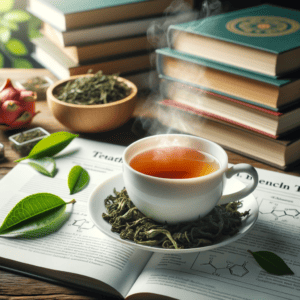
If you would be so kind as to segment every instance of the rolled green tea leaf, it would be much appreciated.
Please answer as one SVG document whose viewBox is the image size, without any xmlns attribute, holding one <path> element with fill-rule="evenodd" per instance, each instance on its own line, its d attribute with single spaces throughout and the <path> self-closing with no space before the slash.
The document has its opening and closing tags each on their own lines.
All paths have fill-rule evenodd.
<svg viewBox="0 0 300 300">
<path fill-rule="evenodd" d="M 78 165 L 76 166 L 75 166 L 70 170 L 68 178 L 68 185 L 70 192 L 70 194 L 73 194 L 78 192 L 85 188 L 88 184 L 90 179 L 88 172 L 80 166 Z"/>
<path fill-rule="evenodd" d="M 208 246 L 214 243 L 224 236 L 236 234 L 242 224 L 242 218 L 248 216 L 249 210 L 242 213 L 237 210 L 239 202 L 233 202 L 226 205 L 216 206 L 210 214 L 196 221 L 191 222 L 179 223 L 175 225 L 163 224 L 156 222 L 142 214 L 135 206 L 130 199 L 125 188 L 119 192 L 114 189 L 114 195 L 109 195 L 104 201 L 107 212 L 102 215 L 103 219 L 110 223 L 112 231 L 120 234 L 120 238 L 133 241 L 138 244 L 152 246 L 160 246 L 164 248 L 179 249 L 183 249 Z"/>
<path fill-rule="evenodd" d="M 248 251 L 262 268 L 269 273 L 276 275 L 294 275 L 294 273 L 279 256 L 274 253 L 267 251 L 263 251 L 253 252 L 249 249 Z"/>
</svg>

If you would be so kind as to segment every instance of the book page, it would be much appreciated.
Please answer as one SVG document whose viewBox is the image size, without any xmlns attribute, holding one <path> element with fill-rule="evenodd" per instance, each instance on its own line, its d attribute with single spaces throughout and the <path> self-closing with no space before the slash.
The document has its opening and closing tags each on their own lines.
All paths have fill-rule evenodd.
<svg viewBox="0 0 300 300">
<path fill-rule="evenodd" d="M 74 198 L 76 203 L 67 205 L 67 208 L 72 210 L 71 216 L 59 231 L 44 237 L 35 239 L 26 239 L 0 238 L 0 257 L 44 268 L 84 275 L 107 283 L 123 295 L 127 293 L 151 255 L 151 253 L 140 251 L 107 237 L 96 228 L 87 215 L 87 203 L 90 195 L 97 185 L 116 174 L 122 172 L 122 155 L 124 147 L 86 140 L 79 138 L 75 138 L 68 147 L 64 149 L 63 153 L 73 153 L 56 159 L 56 163 L 58 171 L 54 178 L 47 177 L 39 173 L 29 166 L 25 161 L 21 162 L 6 175 L 0 182 L 0 219 L 1 223 L 15 204 L 27 196 L 32 194 L 48 192 L 57 195 L 67 202 Z M 74 195 L 70 195 L 67 181 L 70 170 L 75 165 L 81 165 L 90 174 L 90 181 L 87 187 Z"/>
<path fill-rule="evenodd" d="M 259 185 L 253 193 L 259 203 L 259 218 L 253 229 L 242 238 L 231 244 L 209 251 L 184 255 L 176 254 L 154 254 L 129 293 L 128 299 L 138 299 L 138 293 L 145 293 L 159 294 L 178 299 L 198 300 L 203 299 L 233 299 L 240 300 L 261 299 L 268 300 L 299 299 L 300 285 L 300 178 L 280 173 L 257 169 L 259 176 Z M 271 275 L 262 269 L 247 250 L 256 251 L 270 251 L 280 256 L 295 274 L 283 276 Z M 236 178 L 245 183 L 250 182 L 249 174 L 238 174 Z"/>
</svg>

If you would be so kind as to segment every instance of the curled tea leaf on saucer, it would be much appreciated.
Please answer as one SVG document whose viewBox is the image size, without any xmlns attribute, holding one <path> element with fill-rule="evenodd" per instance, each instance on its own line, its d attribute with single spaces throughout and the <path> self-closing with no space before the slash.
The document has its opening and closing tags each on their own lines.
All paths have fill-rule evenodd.
<svg viewBox="0 0 300 300">
<path fill-rule="evenodd" d="M 261 251 L 253 252 L 249 250 L 247 251 L 253 256 L 256 261 L 263 269 L 269 273 L 276 275 L 294 275 L 294 273 L 279 256 L 274 253 L 267 251 Z"/>
<path fill-rule="evenodd" d="M 54 159 L 50 157 L 46 157 L 38 159 L 33 159 L 28 162 L 28 164 L 40 173 L 49 177 L 54 177 L 56 173 L 56 163 Z"/>
<path fill-rule="evenodd" d="M 129 197 L 125 188 L 119 192 L 114 189 L 114 195 L 109 195 L 104 202 L 107 212 L 102 215 L 103 219 L 110 223 L 112 232 L 119 233 L 120 238 L 130 240 L 140 245 L 155 246 L 172 249 L 184 249 L 209 246 L 215 243 L 225 236 L 232 236 L 239 232 L 239 228 L 242 224 L 242 219 L 249 215 L 249 211 L 241 212 L 238 211 L 239 202 L 232 202 L 226 205 L 220 205 L 215 207 L 211 213 L 201 219 L 191 222 L 179 223 L 175 225 L 163 224 L 156 222 L 142 214 L 135 206 Z"/>
<path fill-rule="evenodd" d="M 71 214 L 71 210 L 67 211 L 67 204 L 71 204 L 76 202 L 75 199 L 68 202 L 66 202 L 59 197 L 50 193 L 38 193 L 26 197 L 16 204 L 14 208 L 9 213 L 3 222 L 0 228 L 0 236 L 7 237 L 14 237 L 35 238 L 44 236 L 56 231 L 67 221 Z"/>
<path fill-rule="evenodd" d="M 76 165 L 70 170 L 68 178 L 68 185 L 70 192 L 70 194 L 74 194 L 80 191 L 85 188 L 88 184 L 90 179 L 88 172 L 80 166 L 78 165 Z"/>
<path fill-rule="evenodd" d="M 56 132 L 41 140 L 36 144 L 30 152 L 28 156 L 19 159 L 14 162 L 19 162 L 23 160 L 31 158 L 32 159 L 37 159 L 47 157 L 51 157 L 63 150 L 74 138 L 78 137 L 78 135 L 67 132 Z"/>
</svg>

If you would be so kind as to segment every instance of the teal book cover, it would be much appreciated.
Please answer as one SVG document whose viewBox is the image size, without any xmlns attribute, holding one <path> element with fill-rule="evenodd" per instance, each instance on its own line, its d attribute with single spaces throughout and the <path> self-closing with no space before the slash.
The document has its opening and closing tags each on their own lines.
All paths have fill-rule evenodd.
<svg viewBox="0 0 300 300">
<path fill-rule="evenodd" d="M 132 4 L 142 2 L 148 2 L 152 0 L 59 0 L 61 1 L 55 0 L 39 0 L 42 2 L 57 10 L 58 12 L 62 12 L 64 14 L 69 14 L 98 9 L 105 9 L 103 8 L 118 6 Z"/>
<path fill-rule="evenodd" d="M 184 60 L 192 63 L 204 66 L 210 68 L 215 69 L 234 74 L 240 76 L 252 79 L 276 86 L 280 87 L 290 83 L 298 79 L 299 81 L 300 75 L 296 73 L 289 78 L 285 78 L 283 79 L 266 76 L 253 72 L 245 70 L 221 63 L 216 62 L 211 60 L 205 59 L 181 52 L 175 50 L 167 47 L 156 50 L 157 56 L 157 69 L 160 74 L 163 74 L 162 56 L 167 56 L 175 58 L 180 60 Z"/>
<path fill-rule="evenodd" d="M 269 5 L 262 5 L 209 17 L 202 19 L 181 24 L 168 26 L 168 40 L 171 45 L 172 35 L 175 30 L 185 31 L 190 33 L 197 34 L 245 46 L 250 47 L 277 54 L 300 47 L 300 11 L 280 7 Z"/>
</svg>

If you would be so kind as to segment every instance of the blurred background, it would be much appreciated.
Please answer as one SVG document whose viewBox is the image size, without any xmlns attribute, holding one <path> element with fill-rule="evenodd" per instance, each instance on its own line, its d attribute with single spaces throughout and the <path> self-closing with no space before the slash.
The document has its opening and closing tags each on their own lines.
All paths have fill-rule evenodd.
<svg viewBox="0 0 300 300">
<path fill-rule="evenodd" d="M 41 68 L 43 67 L 30 57 L 33 47 L 30 41 L 31 39 L 40 35 L 39 29 L 41 25 L 40 20 L 30 14 L 26 10 L 26 0 L 0 0 L 0 68 Z M 294 9 L 299 9 L 299 2 L 294 0 L 276 1 L 272 0 L 268 1 L 254 0 L 249 1 L 231 0 L 195 0 L 195 9 L 201 11 L 200 16 L 212 15 L 258 5 L 267 3 Z"/>
</svg>

